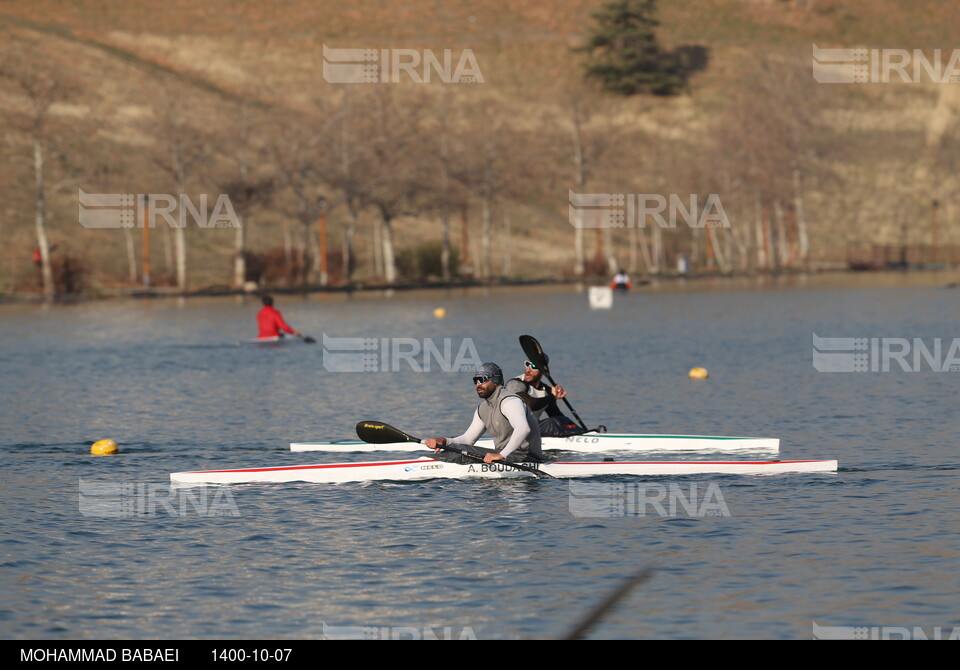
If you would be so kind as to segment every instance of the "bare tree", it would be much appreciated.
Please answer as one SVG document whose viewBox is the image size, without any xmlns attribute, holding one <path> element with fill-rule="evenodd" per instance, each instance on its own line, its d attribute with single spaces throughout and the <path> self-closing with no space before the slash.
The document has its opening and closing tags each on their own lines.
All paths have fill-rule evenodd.
<svg viewBox="0 0 960 670">
<path fill-rule="evenodd" d="M 220 179 L 221 192 L 227 194 L 234 208 L 240 225 L 235 230 L 233 257 L 233 286 L 239 288 L 244 284 L 246 275 L 246 256 L 249 231 L 252 221 L 252 209 L 269 202 L 275 189 L 273 176 L 257 168 L 265 154 L 256 131 L 264 124 L 252 102 L 244 101 L 240 105 L 233 123 L 223 128 L 218 137 L 217 146 L 224 149 L 223 153 L 230 165 L 230 176 Z"/>
<path fill-rule="evenodd" d="M 393 223 L 397 217 L 415 215 L 422 209 L 429 173 L 429 162 L 423 155 L 428 145 L 428 131 L 425 126 L 428 116 L 426 109 L 428 99 L 421 94 L 407 93 L 402 100 L 397 100 L 382 88 L 377 91 L 376 102 L 371 119 L 373 123 L 371 130 L 372 149 L 368 166 L 370 184 L 366 199 L 381 214 L 381 240 L 384 280 L 393 284 L 397 278 Z"/>
<path fill-rule="evenodd" d="M 595 88 L 580 82 L 569 83 L 564 93 L 567 129 L 569 133 L 574 187 L 577 193 L 586 193 L 590 187 L 604 193 L 611 192 L 612 180 L 606 178 L 605 183 L 591 186 L 599 174 L 611 174 L 603 168 L 603 162 L 610 159 L 608 151 L 618 141 L 608 120 L 600 111 L 601 93 Z M 574 248 L 575 252 L 574 275 L 583 277 L 586 267 L 586 254 L 582 219 L 575 227 Z M 611 230 L 607 229 L 601 234 L 602 252 L 611 268 L 616 263 Z M 579 209 L 576 216 L 583 216 Z"/>
<path fill-rule="evenodd" d="M 302 242 L 300 250 L 301 285 L 306 286 L 308 282 L 310 250 L 314 246 L 311 232 L 319 214 L 321 193 L 319 182 L 321 174 L 319 144 L 322 137 L 310 126 L 308 121 L 288 117 L 276 119 L 276 125 L 281 129 L 271 138 L 271 152 L 280 177 L 280 183 L 293 197 L 293 215 L 302 227 Z"/>
<path fill-rule="evenodd" d="M 157 111 L 159 118 L 158 131 L 163 153 L 156 158 L 156 164 L 172 179 L 175 197 L 186 194 L 197 169 L 212 156 L 208 136 L 194 124 L 197 113 L 190 108 L 190 96 L 180 84 L 169 82 L 164 88 Z M 183 225 L 176 226 L 174 230 L 176 270 L 176 283 L 179 291 L 186 291 L 188 286 L 186 228 L 185 219 Z"/>
<path fill-rule="evenodd" d="M 334 115 L 330 130 L 331 138 L 329 151 L 325 153 L 324 170 L 325 179 L 335 191 L 339 193 L 339 198 L 347 208 L 348 220 L 342 243 L 342 254 L 344 281 L 349 284 L 352 280 L 352 274 L 355 269 L 354 239 L 359 225 L 359 215 L 366 203 L 369 184 L 366 171 L 370 161 L 369 154 L 372 146 L 363 140 L 364 127 L 362 121 L 357 119 L 358 112 L 370 102 L 369 96 L 362 96 L 349 87 L 344 92 L 339 111 Z"/>
<path fill-rule="evenodd" d="M 80 92 L 79 83 L 54 64 L 40 62 L 33 54 L 32 50 L 22 48 L 17 51 L 8 52 L 7 60 L 0 64 L 0 77 L 11 81 L 26 99 L 25 114 L 14 123 L 29 137 L 32 153 L 32 165 L 35 205 L 35 228 L 41 263 L 42 290 L 46 299 L 52 299 L 56 291 L 51 260 L 51 252 L 47 229 L 47 203 L 48 191 L 56 190 L 62 183 L 50 186 L 47 162 L 50 151 L 58 136 L 53 110 L 56 105 L 71 99 Z"/>
</svg>

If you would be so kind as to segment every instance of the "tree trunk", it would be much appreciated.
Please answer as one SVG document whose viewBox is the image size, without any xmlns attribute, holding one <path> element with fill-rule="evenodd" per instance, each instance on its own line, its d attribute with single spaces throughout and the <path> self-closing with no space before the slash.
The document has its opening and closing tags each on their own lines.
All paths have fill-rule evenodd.
<svg viewBox="0 0 960 670">
<path fill-rule="evenodd" d="M 382 234 L 382 220 L 376 219 L 373 224 L 373 255 L 374 275 L 380 278 L 384 277 L 383 249 L 381 240 Z"/>
<path fill-rule="evenodd" d="M 512 271 L 511 264 L 511 223 L 509 210 L 504 206 L 503 217 L 503 237 L 501 245 L 502 253 L 502 276 L 508 279 Z"/>
<path fill-rule="evenodd" d="M 383 252 L 384 278 L 388 284 L 392 284 L 396 282 L 397 277 L 392 230 L 392 219 L 384 215 L 382 223 L 382 242 Z"/>
<path fill-rule="evenodd" d="M 176 251 L 177 285 L 179 291 L 187 291 L 187 273 L 186 250 L 185 227 L 178 226 L 175 231 L 175 245 Z"/>
<path fill-rule="evenodd" d="M 41 288 L 45 297 L 52 298 L 55 293 L 53 282 L 49 246 L 46 229 L 44 174 L 44 161 L 43 148 L 39 139 L 34 139 L 34 148 L 35 193 L 36 199 L 35 221 L 37 238 L 41 259 Z"/>
<path fill-rule="evenodd" d="M 442 233 L 441 264 L 443 280 L 449 282 L 451 279 L 451 269 L 450 265 L 451 255 L 450 222 L 450 215 L 448 207 L 444 206 L 441 217 L 442 219 Z"/>
<path fill-rule="evenodd" d="M 761 196 L 757 194 L 755 200 L 755 226 L 756 248 L 756 261 L 758 270 L 763 270 L 767 268 L 767 263 L 768 259 L 767 252 L 767 241 L 764 211 Z"/>
<path fill-rule="evenodd" d="M 652 260 L 650 244 L 647 239 L 646 230 L 645 226 L 641 226 L 636 229 L 640 251 L 643 258 L 645 270 L 649 273 L 653 273 L 653 260 Z"/>
<path fill-rule="evenodd" d="M 653 237 L 652 248 L 652 264 L 650 270 L 652 274 L 659 274 L 661 269 L 661 265 L 663 261 L 663 253 L 662 232 L 660 226 L 654 222 L 652 237 Z"/>
<path fill-rule="evenodd" d="M 777 245 L 777 251 L 776 256 L 778 269 L 789 266 L 789 259 L 788 242 L 786 232 L 784 211 L 780 199 L 774 201 L 774 222 L 776 227 Z"/>
<path fill-rule="evenodd" d="M 130 228 L 124 228 L 125 241 L 126 246 L 130 283 L 137 283 L 137 268 L 134 239 Z"/>
<path fill-rule="evenodd" d="M 585 192 L 586 173 L 585 160 L 580 118 L 575 106 L 571 106 L 572 118 L 572 129 L 574 149 L 575 179 L 578 194 Z M 578 277 L 584 276 L 585 270 L 585 252 L 583 222 L 583 211 L 578 209 L 576 214 L 577 224 L 575 231 L 575 257 L 574 274 Z"/>
<path fill-rule="evenodd" d="M 182 292 L 187 291 L 187 268 L 185 228 L 187 219 L 183 217 L 183 226 L 178 225 L 175 230 L 176 270 L 177 288 Z M 185 189 L 187 172 L 181 151 L 179 139 L 173 145 L 172 164 L 175 176 L 175 191 L 178 202 Z"/>
<path fill-rule="evenodd" d="M 240 217 L 239 226 L 236 230 L 235 235 L 234 264 L 234 272 L 233 283 L 235 288 L 242 288 L 245 282 L 246 272 L 244 250 L 245 252 L 245 234 L 248 220 L 244 217 Z"/>
<path fill-rule="evenodd" d="M 461 208 L 461 240 L 460 269 L 460 274 L 463 276 L 474 274 L 470 252 L 469 237 L 468 216 L 467 207 Z"/>
<path fill-rule="evenodd" d="M 620 269 L 619 264 L 614 251 L 615 247 L 613 243 L 613 231 L 608 228 L 604 228 L 602 238 L 603 236 L 604 253 L 609 274 L 613 275 Z"/>
<path fill-rule="evenodd" d="M 450 190 L 449 161 L 446 128 L 445 122 L 440 140 L 441 201 L 442 240 L 441 253 L 441 268 L 444 281 L 450 281 L 451 276 L 450 261 L 451 252 L 450 233 Z M 444 123 L 446 118 L 446 106 L 442 108 L 444 113 L 443 117 Z"/>
<path fill-rule="evenodd" d="M 354 253 L 353 248 L 354 239 L 358 223 L 358 214 L 353 203 L 348 202 L 348 214 L 349 218 L 348 225 L 344 234 L 342 257 L 343 270 L 344 276 L 344 283 L 349 284 L 352 282 L 353 264 L 354 266 L 353 257 Z"/>
<path fill-rule="evenodd" d="M 714 259 L 710 259 L 711 261 L 715 259 L 717 265 L 718 265 L 722 272 L 728 272 L 730 269 L 727 262 L 727 257 L 718 242 L 717 233 L 717 229 L 711 226 L 707 231 L 708 242 L 709 248 L 712 252 Z"/>
<path fill-rule="evenodd" d="M 491 219 L 491 207 L 489 194 L 485 191 L 481 200 L 482 235 L 481 248 L 481 277 L 485 280 L 489 280 L 492 274 L 491 251 L 492 226 Z"/>
<path fill-rule="evenodd" d="M 796 222 L 799 250 L 799 258 L 801 263 L 804 268 L 808 265 L 809 255 L 809 241 L 806 221 L 805 216 L 803 192 L 802 187 L 802 178 L 800 166 L 796 165 L 793 171 L 793 179 L 795 200 Z"/>
<path fill-rule="evenodd" d="M 36 207 L 36 214 L 35 218 L 38 247 L 41 255 L 41 266 L 42 288 L 45 299 L 50 300 L 55 296 L 55 289 L 49 245 L 46 230 L 45 195 L 44 180 L 44 153 L 42 143 L 39 138 L 34 138 L 34 160 Z"/>
</svg>

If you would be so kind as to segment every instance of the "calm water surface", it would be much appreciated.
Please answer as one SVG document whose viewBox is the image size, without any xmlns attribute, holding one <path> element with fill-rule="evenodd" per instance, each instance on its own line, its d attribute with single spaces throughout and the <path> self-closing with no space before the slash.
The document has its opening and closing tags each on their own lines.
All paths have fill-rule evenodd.
<svg viewBox="0 0 960 670">
<path fill-rule="evenodd" d="M 810 638 L 816 625 L 921 627 L 927 633 L 960 625 L 960 514 L 959 372 L 817 373 L 812 364 L 812 337 L 916 337 L 948 347 L 958 332 L 959 291 L 924 286 L 732 288 L 720 292 L 696 284 L 683 291 L 641 291 L 617 297 L 613 310 L 594 313 L 576 290 L 404 293 L 392 296 L 277 298 L 286 319 L 312 336 L 451 339 L 454 351 L 469 337 L 480 357 L 519 375 L 524 357 L 516 337 L 532 333 L 551 356 L 551 370 L 587 423 L 627 431 L 780 437 L 783 459 L 837 458 L 840 473 L 751 477 L 719 476 L 595 480 L 618 501 L 640 484 L 719 490 L 730 516 L 660 516 L 652 507 L 590 518 L 571 513 L 569 481 L 435 481 L 408 483 L 250 485 L 206 490 L 205 504 L 144 505 L 163 496 L 170 472 L 370 459 L 369 455 L 291 454 L 289 442 L 352 438 L 357 419 L 379 418 L 420 436 L 457 434 L 466 426 L 476 401 L 469 373 L 430 371 L 335 373 L 325 370 L 321 344 L 261 348 L 236 344 L 254 333 L 254 298 L 90 302 L 73 306 L 0 305 L 0 488 L 3 498 L 0 528 L 0 635 L 4 638 L 318 638 L 340 627 L 447 628 L 483 639 L 560 637 L 627 576 L 647 566 L 656 572 L 591 632 L 597 638 Z M 115 487 L 99 508 L 80 489 L 80 481 Z M 116 439 L 123 453 L 113 457 L 89 456 L 92 441 Z M 709 368 L 710 380 L 694 382 L 685 373 L 695 365 Z"/>
</svg>

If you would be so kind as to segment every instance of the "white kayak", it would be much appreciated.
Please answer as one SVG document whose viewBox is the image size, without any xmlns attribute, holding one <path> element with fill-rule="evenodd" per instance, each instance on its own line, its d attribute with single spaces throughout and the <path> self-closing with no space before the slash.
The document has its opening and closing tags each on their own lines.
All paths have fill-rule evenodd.
<svg viewBox="0 0 960 670">
<path fill-rule="evenodd" d="M 392 481 L 408 481 L 441 478 L 486 478 L 495 479 L 536 476 L 531 473 L 515 469 L 503 464 L 455 464 L 422 457 L 414 460 L 403 460 L 325 464 L 171 473 L 171 484 L 181 486 L 259 483 L 287 483 L 294 482 L 337 483 L 385 480 Z M 592 462 L 553 462 L 541 464 L 528 464 L 554 477 L 567 478 L 618 475 L 657 476 L 672 475 L 723 474 L 757 475 L 791 473 L 837 472 L 837 460 L 768 461 L 619 461 L 605 460 Z"/>
<path fill-rule="evenodd" d="M 613 451 L 633 451 L 656 452 L 679 451 L 719 452 L 742 451 L 760 451 L 779 452 L 779 438 L 672 435 L 588 432 L 582 435 L 567 437 L 542 437 L 542 450 L 561 450 L 585 453 L 601 453 Z M 408 442 L 373 444 L 357 441 L 338 441 L 334 442 L 306 442 L 289 444 L 291 451 L 300 452 L 314 451 L 348 453 L 355 452 L 410 452 L 423 451 L 423 444 Z M 477 446 L 493 449 L 492 439 L 483 438 L 477 442 Z"/>
</svg>

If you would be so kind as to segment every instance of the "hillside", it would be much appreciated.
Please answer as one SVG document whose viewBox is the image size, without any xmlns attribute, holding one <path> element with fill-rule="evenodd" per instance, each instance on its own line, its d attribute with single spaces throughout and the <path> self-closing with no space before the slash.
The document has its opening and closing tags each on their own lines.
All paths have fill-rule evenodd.
<svg viewBox="0 0 960 670">
<path fill-rule="evenodd" d="M 360 1 L 345 5 L 292 0 L 269 3 L 214 0 L 204 3 L 150 0 L 106 6 L 102 1 L 34 0 L 28 3 L 0 1 L 1 62 L 12 68 L 25 56 L 69 84 L 70 94 L 49 107 L 45 193 L 50 243 L 86 265 L 88 287 L 129 286 L 128 245 L 140 254 L 140 232 L 84 229 L 77 222 L 77 193 L 174 193 L 179 179 L 190 196 L 220 193 L 243 172 L 270 194 L 236 206 L 248 229 L 246 244 L 253 252 L 288 247 L 295 253 L 320 195 L 329 202 L 329 247 L 339 252 L 351 215 L 335 182 L 341 124 L 351 120 L 358 166 L 378 171 L 379 186 L 403 176 L 416 195 L 399 207 L 392 227 L 397 252 L 440 243 L 442 210 L 437 192 L 439 137 L 447 137 L 457 190 L 449 217 L 452 243 L 461 245 L 461 209 L 467 211 L 469 251 L 476 273 L 486 252 L 489 276 L 570 276 L 574 267 L 574 231 L 568 220 L 568 190 L 578 191 L 571 128 L 579 113 L 588 169 L 585 193 L 720 194 L 732 230 L 668 230 L 661 240 L 620 230 L 583 239 L 589 261 L 597 244 L 620 265 L 639 271 L 672 268 L 679 253 L 689 254 L 698 268 L 729 271 L 803 267 L 844 260 L 849 243 L 960 245 L 957 122 L 960 86 L 932 83 L 819 85 L 810 77 L 811 47 L 942 50 L 948 60 L 960 19 L 950 2 L 874 0 L 696 0 L 660 3 L 660 39 L 665 48 L 696 44 L 709 52 L 708 67 L 691 79 L 688 93 L 677 97 L 614 98 L 582 83 L 582 55 L 571 50 L 582 43 L 600 3 L 577 0 L 460 3 Z M 0 293 L 36 289 L 37 275 L 30 252 L 37 246 L 29 100 L 13 80 L 0 80 L 0 113 L 5 117 L 0 210 Z M 474 54 L 485 83 L 353 86 L 327 83 L 323 75 L 323 47 L 470 51 Z M 234 231 L 190 228 L 186 233 L 190 287 L 231 283 Z M 369 204 L 360 210 L 355 242 L 357 280 L 376 278 L 379 249 L 374 243 L 380 211 Z M 173 281 L 175 238 L 167 229 L 156 230 L 151 255 L 155 281 Z M 363 141 L 393 123 L 391 152 L 378 154 Z M 177 178 L 169 160 L 174 137 L 193 166 Z M 497 175 L 487 204 L 481 176 L 485 155 Z M 484 252 L 482 224 L 487 211 L 490 251 Z M 291 174 L 309 175 L 299 192 Z M 315 231 L 308 229 L 307 247 L 316 247 Z"/>
</svg>

